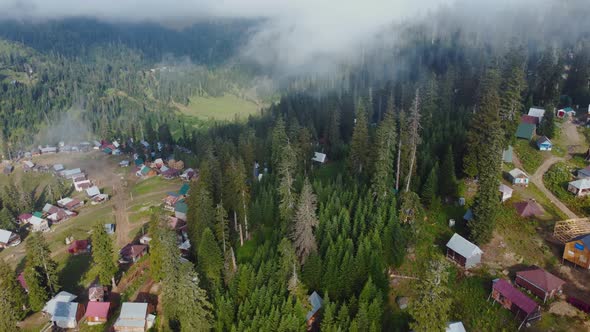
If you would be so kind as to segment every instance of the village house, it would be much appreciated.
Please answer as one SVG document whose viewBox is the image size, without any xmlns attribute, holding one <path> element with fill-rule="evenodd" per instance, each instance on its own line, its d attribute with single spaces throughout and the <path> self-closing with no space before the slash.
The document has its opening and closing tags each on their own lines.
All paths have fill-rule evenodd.
<svg viewBox="0 0 590 332">
<path fill-rule="evenodd" d="M 120 314 L 113 327 L 115 332 L 143 332 L 148 330 L 153 325 L 155 317 L 148 314 L 148 303 L 134 303 L 126 302 L 122 304 Z"/>
<path fill-rule="evenodd" d="M 92 182 L 89 180 L 84 177 L 86 176 L 82 176 L 82 177 L 75 178 L 73 181 L 74 187 L 77 192 L 81 192 L 93 186 Z"/>
<path fill-rule="evenodd" d="M 189 181 L 193 179 L 196 175 L 196 173 L 194 169 L 190 168 L 187 168 L 180 176 L 180 178 L 184 181 Z"/>
<path fill-rule="evenodd" d="M 175 217 L 182 220 L 186 220 L 187 216 L 186 216 L 188 209 L 188 207 L 186 203 L 182 202 L 177 202 L 175 206 Z"/>
<path fill-rule="evenodd" d="M 184 183 L 179 190 L 178 193 L 180 196 L 184 196 L 184 197 L 188 196 L 188 195 L 190 188 L 189 184 L 185 183 Z"/>
<path fill-rule="evenodd" d="M 571 118 L 576 116 L 576 112 L 570 107 L 565 107 L 565 108 L 557 110 L 556 112 L 556 116 L 559 118 L 567 118 L 565 117 Z"/>
<path fill-rule="evenodd" d="M 4 248 L 11 247 L 15 246 L 21 243 L 21 239 L 19 235 L 10 231 L 2 229 L 0 229 L 0 248 Z"/>
<path fill-rule="evenodd" d="M 548 300 L 552 299 L 555 295 L 560 294 L 565 281 L 548 272 L 541 268 L 533 267 L 532 269 L 516 272 L 515 284 L 526 289 L 543 300 L 544 304 Z"/>
<path fill-rule="evenodd" d="M 50 230 L 49 225 L 47 220 L 34 215 L 33 215 L 29 218 L 28 222 L 31 226 L 31 231 L 36 232 L 46 232 Z"/>
<path fill-rule="evenodd" d="M 518 329 L 520 330 L 522 326 L 540 319 L 541 315 L 540 311 L 540 307 L 537 303 L 515 288 L 506 280 L 502 279 L 497 279 L 493 281 L 492 294 L 491 292 L 490 297 L 507 309 L 514 313 L 521 322 Z"/>
<path fill-rule="evenodd" d="M 536 127 L 534 124 L 524 123 L 520 123 L 517 128 L 516 135 L 517 138 L 525 139 L 531 141 L 535 133 Z"/>
<path fill-rule="evenodd" d="M 314 324 L 317 319 L 318 318 L 320 309 L 322 308 L 323 300 L 315 290 L 309 297 L 308 299 L 311 307 L 311 310 L 307 313 L 306 317 L 307 327 L 309 331 L 313 328 Z"/>
<path fill-rule="evenodd" d="M 514 186 L 515 185 L 519 185 L 528 186 L 529 182 L 529 176 L 523 171 L 517 168 L 515 168 L 508 172 L 508 178 Z"/>
<path fill-rule="evenodd" d="M 91 246 L 88 240 L 75 240 L 69 245 L 68 250 L 69 253 L 75 255 L 81 254 L 88 253 L 91 251 Z"/>
<path fill-rule="evenodd" d="M 545 110 L 541 108 L 537 107 L 531 107 L 528 112 L 528 115 L 531 116 L 536 117 L 539 119 L 539 123 L 542 122 L 545 112 Z"/>
<path fill-rule="evenodd" d="M 483 251 L 479 247 L 472 243 L 467 240 L 460 235 L 455 233 L 447 243 L 446 257 L 452 260 L 458 264 L 465 269 L 469 269 L 479 264 L 480 264 Z"/>
<path fill-rule="evenodd" d="M 531 200 L 527 201 L 526 201 L 514 203 L 514 206 L 518 214 L 522 217 L 532 217 L 541 216 L 543 213 L 543 209 L 535 202 Z"/>
<path fill-rule="evenodd" d="M 78 213 L 63 209 L 60 208 L 54 213 L 48 215 L 47 218 L 50 221 L 54 224 L 57 224 L 63 221 L 73 217 L 77 215 L 77 214 Z"/>
<path fill-rule="evenodd" d="M 147 254 L 148 245 L 137 245 L 129 244 L 122 248 L 120 252 L 121 260 L 126 263 L 133 263 L 137 262 L 140 258 Z"/>
<path fill-rule="evenodd" d="M 93 186 L 91 187 L 86 189 L 86 193 L 89 198 L 92 198 L 98 195 L 100 195 L 100 191 L 98 187 L 97 186 Z"/>
<path fill-rule="evenodd" d="M 23 168 L 25 171 L 25 172 L 33 170 L 33 169 L 35 166 L 35 165 L 32 161 L 28 160 L 24 160 L 26 161 L 23 161 Z"/>
<path fill-rule="evenodd" d="M 60 174 L 63 177 L 67 179 L 71 179 L 84 175 L 80 168 L 75 168 L 77 169 L 69 169 L 60 171 L 59 175 Z"/>
<path fill-rule="evenodd" d="M 79 199 L 66 197 L 62 199 L 57 201 L 58 206 L 65 209 L 72 210 L 80 207 L 84 205 L 84 202 L 80 201 Z"/>
<path fill-rule="evenodd" d="M 88 302 L 85 316 L 88 325 L 97 325 L 106 323 L 108 320 L 110 306 L 110 302 L 103 302 L 91 301 Z"/>
<path fill-rule="evenodd" d="M 54 166 L 52 167 L 54 171 L 59 173 L 60 172 L 64 170 L 65 169 L 63 164 L 54 164 L 56 165 L 52 165 Z"/>
<path fill-rule="evenodd" d="M 122 167 L 129 167 L 130 163 L 129 160 L 121 160 L 123 161 L 119 162 L 119 166 Z"/>
<path fill-rule="evenodd" d="M 165 198 L 163 199 L 164 205 L 164 209 L 168 211 L 173 212 L 175 211 L 175 206 L 176 204 L 181 198 L 177 193 L 173 192 L 169 192 Z"/>
<path fill-rule="evenodd" d="M 568 191 L 574 194 L 575 196 L 580 197 L 587 196 L 590 192 L 590 178 L 585 178 L 573 181 L 568 184 Z"/>
<path fill-rule="evenodd" d="M 500 184 L 498 189 L 500 193 L 501 198 L 501 202 L 504 202 L 511 198 L 513 193 L 513 189 L 508 186 L 504 185 L 505 184 Z"/>
<path fill-rule="evenodd" d="M 573 263 L 578 266 L 582 267 L 584 269 L 590 269 L 590 234 L 587 234 L 576 237 L 569 241 L 565 243 L 565 246 L 562 259 L 562 264 L 564 259 Z"/>
<path fill-rule="evenodd" d="M 44 147 L 39 147 L 39 150 L 40 154 L 54 154 L 58 152 L 58 151 L 57 147 L 50 146 L 46 146 Z"/>
<path fill-rule="evenodd" d="M 551 151 L 552 149 L 552 142 L 545 136 L 541 136 L 537 141 L 537 146 L 540 151 Z"/>
<path fill-rule="evenodd" d="M 28 224 L 30 223 L 30 219 L 34 216 L 32 214 L 28 213 L 24 213 L 20 215 L 19 214 L 18 218 L 19 224 L 23 225 Z"/>
<path fill-rule="evenodd" d="M 84 316 L 84 307 L 77 303 L 73 302 L 77 297 L 69 292 L 61 291 L 54 297 L 47 302 L 42 311 L 45 315 L 49 316 L 52 323 L 61 328 L 76 328 L 78 321 Z"/>
<path fill-rule="evenodd" d="M 590 166 L 588 166 L 582 169 L 579 169 L 577 172 L 577 179 L 586 179 L 590 178 Z"/>
<path fill-rule="evenodd" d="M 520 123 L 531 124 L 537 126 L 539 123 L 539 118 L 534 116 L 528 115 L 523 115 L 522 114 Z"/>
</svg>

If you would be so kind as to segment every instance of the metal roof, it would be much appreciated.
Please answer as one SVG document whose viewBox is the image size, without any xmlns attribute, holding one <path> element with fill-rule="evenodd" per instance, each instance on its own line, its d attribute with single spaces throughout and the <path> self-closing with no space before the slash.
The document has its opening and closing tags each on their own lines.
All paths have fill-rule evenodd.
<svg viewBox="0 0 590 332">
<path fill-rule="evenodd" d="M 324 163 L 326 159 L 326 154 L 318 152 L 314 152 L 314 158 L 313 156 L 312 160 L 320 163 Z"/>
<path fill-rule="evenodd" d="M 466 332 L 466 331 L 462 322 L 452 322 L 447 325 L 445 332 Z"/>
<path fill-rule="evenodd" d="M 500 184 L 498 190 L 503 193 L 507 193 L 511 194 L 513 191 L 514 190 L 510 187 L 504 184 Z"/>
<path fill-rule="evenodd" d="M 535 268 L 530 270 L 520 271 L 516 273 L 517 278 L 519 277 L 533 284 L 538 287 L 540 287 L 543 291 L 548 292 L 561 288 L 565 283 L 565 281 L 550 273 L 541 268 Z"/>
<path fill-rule="evenodd" d="M 8 244 L 12 235 L 12 232 L 7 230 L 1 229 L 0 230 L 0 243 L 4 243 Z"/>
<path fill-rule="evenodd" d="M 86 192 L 89 197 L 93 197 L 99 195 L 100 193 L 100 191 L 98 187 L 96 186 L 94 186 L 87 189 L 86 188 Z"/>
<path fill-rule="evenodd" d="M 532 107 L 531 107 L 528 112 L 528 115 L 536 117 L 543 118 L 544 114 L 545 114 L 545 110 L 540 108 Z"/>
<path fill-rule="evenodd" d="M 466 258 L 471 257 L 478 254 L 483 254 L 483 251 L 477 246 L 456 233 L 452 237 L 448 242 L 446 246 L 457 253 Z"/>
<path fill-rule="evenodd" d="M 528 177 L 528 176 L 525 172 L 518 168 L 513 168 L 509 173 L 513 178 L 517 178 L 522 176 L 524 177 Z"/>
<path fill-rule="evenodd" d="M 72 319 L 76 320 L 77 316 L 78 307 L 78 303 L 74 302 L 56 302 L 54 312 L 50 313 L 53 321 L 64 320 L 72 320 Z"/>
<path fill-rule="evenodd" d="M 526 123 L 520 123 L 517 128 L 516 135 L 517 138 L 529 139 L 529 140 L 533 137 L 536 127 L 535 125 Z"/>
<path fill-rule="evenodd" d="M 319 311 L 322 307 L 323 300 L 322 299 L 316 291 L 314 291 L 309 297 L 309 301 L 312 307 L 310 311 L 307 313 L 306 318 L 308 320 Z"/>
<path fill-rule="evenodd" d="M 497 279 L 493 281 L 493 289 L 497 291 L 505 297 L 509 299 L 511 302 L 528 315 L 534 312 L 539 307 L 536 302 L 531 299 L 517 289 L 512 286 L 507 280 L 501 279 Z"/>
<path fill-rule="evenodd" d="M 584 178 L 585 179 L 576 180 L 569 183 L 569 185 L 581 190 L 590 189 L 590 179 Z"/>
<path fill-rule="evenodd" d="M 52 316 L 55 312 L 56 308 L 56 304 L 60 302 L 64 302 L 68 303 L 73 301 L 77 296 L 74 295 L 65 291 L 60 291 L 57 295 L 47 302 L 43 309 L 43 311 L 48 313 Z"/>
<path fill-rule="evenodd" d="M 126 302 L 122 304 L 121 311 L 119 318 L 121 319 L 140 320 L 145 320 L 147 314 L 148 304 L 146 303 L 138 303 Z"/>
</svg>

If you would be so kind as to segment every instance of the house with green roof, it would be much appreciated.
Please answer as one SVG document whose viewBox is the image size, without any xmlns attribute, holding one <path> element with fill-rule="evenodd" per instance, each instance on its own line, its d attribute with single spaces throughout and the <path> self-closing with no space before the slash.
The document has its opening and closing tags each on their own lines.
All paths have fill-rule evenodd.
<svg viewBox="0 0 590 332">
<path fill-rule="evenodd" d="M 186 203 L 182 202 L 177 202 L 175 208 L 175 217 L 182 220 L 186 220 L 186 216 L 188 209 L 188 207 Z"/>
<path fill-rule="evenodd" d="M 516 137 L 518 138 L 530 140 L 532 139 L 535 133 L 536 127 L 534 124 L 524 123 L 520 123 L 517 129 L 516 133 Z"/>
<path fill-rule="evenodd" d="M 178 194 L 182 196 L 186 196 L 187 195 L 190 188 L 189 184 L 185 183 L 181 186 L 181 187 L 178 193 Z"/>
</svg>

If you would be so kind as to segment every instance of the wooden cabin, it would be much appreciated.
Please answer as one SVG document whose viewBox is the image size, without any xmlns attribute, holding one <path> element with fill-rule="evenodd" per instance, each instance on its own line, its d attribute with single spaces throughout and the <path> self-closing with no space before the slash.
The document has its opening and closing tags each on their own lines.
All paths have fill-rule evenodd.
<svg viewBox="0 0 590 332">
<path fill-rule="evenodd" d="M 495 279 L 493 283 L 492 291 L 490 296 L 493 300 L 501 305 L 515 314 L 515 315 L 521 322 L 518 329 L 522 328 L 523 325 L 539 320 L 541 316 L 540 307 L 537 303 L 515 288 L 506 280 L 502 279 Z"/>
<path fill-rule="evenodd" d="M 590 269 L 590 234 L 586 234 L 572 239 L 571 241 L 566 242 L 563 255 L 563 259 L 571 262 L 585 269 Z"/>
</svg>

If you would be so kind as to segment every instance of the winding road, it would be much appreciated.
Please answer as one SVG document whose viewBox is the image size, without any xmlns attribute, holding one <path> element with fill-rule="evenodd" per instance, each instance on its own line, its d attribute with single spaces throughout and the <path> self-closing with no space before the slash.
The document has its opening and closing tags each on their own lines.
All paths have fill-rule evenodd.
<svg viewBox="0 0 590 332">
<path fill-rule="evenodd" d="M 562 130 L 562 134 L 566 137 L 568 144 L 568 153 L 566 157 L 561 157 L 553 156 L 543 162 L 543 163 L 530 178 L 531 182 L 535 184 L 544 195 L 570 219 L 578 218 L 578 216 L 574 213 L 564 204 L 550 191 L 545 186 L 543 180 L 543 176 L 549 169 L 553 165 L 558 162 L 567 160 L 571 158 L 577 148 L 581 147 L 583 142 L 577 130 L 577 126 L 570 121 L 568 121 L 563 123 Z"/>
</svg>

